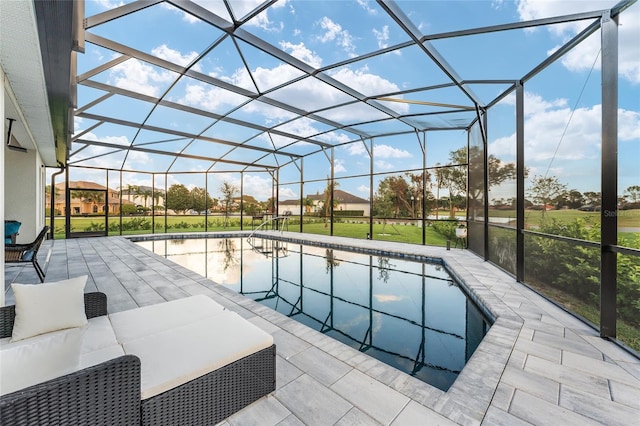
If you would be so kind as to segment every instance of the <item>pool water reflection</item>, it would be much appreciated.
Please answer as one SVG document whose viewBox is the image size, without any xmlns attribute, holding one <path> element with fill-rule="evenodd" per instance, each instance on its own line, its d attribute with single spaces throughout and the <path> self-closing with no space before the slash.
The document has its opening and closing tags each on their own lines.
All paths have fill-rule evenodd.
<svg viewBox="0 0 640 426">
<path fill-rule="evenodd" d="M 137 242 L 142 246 L 321 332 L 445 391 L 449 388 L 477 347 L 491 324 L 441 265 L 324 248 L 259 238 L 249 241 L 245 238 L 212 238 L 160 240 Z"/>
</svg>

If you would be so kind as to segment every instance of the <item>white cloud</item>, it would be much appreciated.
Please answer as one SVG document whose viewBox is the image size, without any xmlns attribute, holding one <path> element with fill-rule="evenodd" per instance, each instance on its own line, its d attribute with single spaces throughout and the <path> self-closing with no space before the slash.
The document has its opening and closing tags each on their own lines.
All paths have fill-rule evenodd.
<svg viewBox="0 0 640 426">
<path fill-rule="evenodd" d="M 244 174 L 243 181 L 244 182 L 243 187 L 245 194 L 254 196 L 258 200 L 265 200 L 271 196 L 272 180 L 268 178 L 258 175 Z"/>
<path fill-rule="evenodd" d="M 374 158 L 386 158 L 384 159 L 393 158 L 397 159 L 402 158 L 412 158 L 413 156 L 411 153 L 405 150 L 401 150 L 387 145 L 382 144 L 376 145 L 374 143 Z"/>
<path fill-rule="evenodd" d="M 138 59 L 130 59 L 117 65 L 110 70 L 110 75 L 109 83 L 117 87 L 152 96 L 159 96 L 167 83 L 178 77 L 177 74 L 171 71 L 155 67 Z M 161 59 L 183 66 L 185 66 L 192 62 L 198 55 L 195 51 L 183 54 L 163 44 L 153 49 L 151 53 Z M 199 65 L 197 64 L 192 68 L 199 71 Z"/>
<path fill-rule="evenodd" d="M 309 137 L 318 133 L 320 133 L 318 129 L 314 127 L 314 121 L 306 117 L 302 117 L 302 118 L 289 122 L 277 127 L 277 131 L 278 130 L 296 135 L 302 138 Z"/>
<path fill-rule="evenodd" d="M 331 72 L 330 75 L 337 80 L 357 91 L 368 96 L 377 95 L 383 93 L 389 93 L 401 90 L 396 84 L 378 75 L 370 73 L 367 67 L 363 67 L 359 69 L 353 70 L 348 67 L 343 67 L 337 71 Z M 400 113 L 408 113 L 410 106 L 409 104 L 397 102 L 396 105 L 389 105 L 389 107 Z M 362 117 L 366 119 L 371 117 Z"/>
<path fill-rule="evenodd" d="M 294 57 L 302 61 L 315 68 L 321 67 L 322 63 L 322 58 L 312 51 L 305 46 L 303 42 L 296 44 L 290 42 L 280 41 L 280 47 L 286 51 Z"/>
<path fill-rule="evenodd" d="M 636 140 L 640 140 L 640 112 L 620 109 L 618 111 L 618 133 L 621 141 L 626 142 Z"/>
<path fill-rule="evenodd" d="M 361 185 L 357 187 L 357 191 L 360 193 L 365 194 L 367 195 L 367 199 L 370 192 L 370 188 L 368 186 L 364 185 Z"/>
<path fill-rule="evenodd" d="M 378 12 L 377 9 L 373 8 L 369 6 L 369 0 L 357 0 L 357 2 L 368 14 L 373 15 L 377 15 Z"/>
<path fill-rule="evenodd" d="M 342 160 L 336 159 L 334 162 L 334 172 L 337 173 L 346 172 L 347 170 Z"/>
<path fill-rule="evenodd" d="M 389 33 L 389 29 L 388 25 L 385 25 L 380 31 L 374 28 L 373 27 L 372 31 L 376 38 L 377 39 L 378 47 L 382 49 L 388 47 Z"/>
<path fill-rule="evenodd" d="M 109 83 L 117 87 L 156 97 L 160 95 L 161 88 L 168 82 L 175 78 L 176 74 L 170 71 L 157 69 L 148 64 L 136 59 L 130 59 L 117 65 L 111 69 Z"/>
<path fill-rule="evenodd" d="M 529 164 L 543 161 L 546 165 L 555 156 L 554 162 L 564 160 L 581 160 L 599 157 L 601 138 L 601 105 L 594 105 L 590 107 L 577 108 L 572 112 L 565 100 L 559 99 L 548 101 L 536 94 L 525 92 L 525 138 L 526 160 Z M 618 118 L 619 138 L 621 142 L 636 140 L 640 139 L 640 112 L 619 109 Z M 515 143 L 515 133 L 490 142 L 490 153 L 499 156 L 513 156 Z"/>
<path fill-rule="evenodd" d="M 283 30 L 284 26 L 284 22 L 275 23 L 270 21 L 268 14 L 268 10 L 265 10 L 246 23 L 247 26 L 252 26 L 257 27 L 265 31 L 270 32 L 279 32 Z"/>
<path fill-rule="evenodd" d="M 374 162 L 376 169 L 381 170 L 389 170 L 393 169 L 393 165 L 390 163 L 385 161 L 379 160 L 375 160 Z"/>
<path fill-rule="evenodd" d="M 619 74 L 633 83 L 640 83 L 640 63 L 638 59 L 640 52 L 640 5 L 635 4 L 619 16 Z M 522 21 L 583 12 L 609 9 L 618 2 L 614 0 L 588 1 L 549 1 L 521 0 L 517 2 L 518 12 Z M 563 65 L 572 71 L 583 71 L 591 69 L 597 54 L 600 49 L 600 32 L 594 34 L 575 48 L 562 58 Z M 587 20 L 554 25 L 548 27 L 549 32 L 563 44 L 585 27 Z M 600 69 L 600 60 L 595 63 L 595 69 Z"/>
<path fill-rule="evenodd" d="M 384 168 L 392 167 L 390 163 L 385 162 L 379 159 L 394 159 L 411 158 L 414 156 L 410 152 L 403 149 L 399 149 L 385 144 L 378 144 L 373 146 L 373 156 L 377 163 Z M 368 156 L 367 150 L 362 143 L 353 143 L 346 146 L 345 148 L 350 155 Z"/>
<path fill-rule="evenodd" d="M 365 143 L 354 143 L 346 146 L 345 148 L 348 152 L 351 155 L 355 155 L 359 156 L 362 155 L 366 155 L 368 151 L 367 150 L 364 144 Z"/>
<path fill-rule="evenodd" d="M 96 0 L 96 1 L 102 8 L 107 9 L 113 9 L 124 5 L 124 3 L 122 0 L 118 1 L 106 0 Z"/>
<path fill-rule="evenodd" d="M 170 48 L 164 44 L 160 46 L 153 49 L 151 53 L 159 58 L 185 67 L 198 57 L 198 53 L 194 51 L 184 54 L 183 54 L 178 51 Z M 192 69 L 199 71 L 197 63 Z"/>
<path fill-rule="evenodd" d="M 355 49 L 355 45 L 353 39 L 348 30 L 343 29 L 340 24 L 334 22 L 329 18 L 325 16 L 320 20 L 319 24 L 322 29 L 326 30 L 324 34 L 318 38 L 323 43 L 331 42 L 335 41 L 343 50 L 351 55 L 354 55 Z"/>
<path fill-rule="evenodd" d="M 121 153 L 114 154 L 114 148 L 90 145 L 71 158 L 72 162 L 80 161 L 82 165 L 117 169 L 121 168 L 125 156 Z M 118 145 L 124 148 L 129 146 L 130 142 L 126 136 L 107 136 L 99 137 L 91 131 L 82 136 L 82 139 L 90 141 L 98 141 Z M 135 165 L 148 167 L 153 162 L 151 157 L 146 153 L 138 151 L 129 151 L 127 155 L 127 162 Z M 74 150 L 79 147 L 73 147 Z M 77 143 L 82 145 L 82 142 Z M 76 122 L 76 125 L 80 123 Z"/>
<path fill-rule="evenodd" d="M 293 199 L 299 199 L 299 195 L 291 189 L 287 187 L 285 188 L 280 188 L 278 191 L 278 196 L 280 200 Z"/>
<path fill-rule="evenodd" d="M 178 102 L 188 105 L 199 107 L 205 110 L 212 111 L 218 111 L 222 105 L 234 106 L 244 101 L 246 99 L 240 95 L 222 89 L 217 87 L 203 84 L 193 84 L 187 86 L 185 90 L 185 94 Z"/>
</svg>

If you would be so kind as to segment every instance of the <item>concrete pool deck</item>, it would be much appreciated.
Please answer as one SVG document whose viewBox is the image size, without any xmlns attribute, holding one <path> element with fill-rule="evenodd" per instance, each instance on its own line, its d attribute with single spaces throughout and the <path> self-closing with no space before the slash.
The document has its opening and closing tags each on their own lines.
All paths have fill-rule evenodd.
<svg viewBox="0 0 640 426">
<path fill-rule="evenodd" d="M 122 237 L 111 237 L 47 241 L 42 254 L 50 253 L 45 281 L 52 281 L 88 274 L 87 291 L 102 291 L 108 295 L 110 313 L 198 294 L 205 294 L 272 334 L 277 345 L 277 378 L 276 391 L 229 418 L 222 424 L 235 425 L 287 425 L 291 424 L 330 425 L 366 424 L 405 425 L 433 424 L 448 425 L 590 424 L 627 425 L 640 423 L 640 361 L 614 344 L 600 338 L 596 331 L 517 282 L 512 277 L 468 251 L 435 247 L 284 232 L 265 231 L 259 234 L 293 240 L 304 239 L 320 244 L 340 245 L 439 258 L 467 285 L 476 301 L 496 317 L 496 321 L 451 388 L 443 392 L 207 279 L 143 248 Z M 37 276 L 31 267 L 6 266 L 4 282 L 37 282 Z M 14 303 L 10 288 L 6 293 L 6 304 Z"/>
</svg>

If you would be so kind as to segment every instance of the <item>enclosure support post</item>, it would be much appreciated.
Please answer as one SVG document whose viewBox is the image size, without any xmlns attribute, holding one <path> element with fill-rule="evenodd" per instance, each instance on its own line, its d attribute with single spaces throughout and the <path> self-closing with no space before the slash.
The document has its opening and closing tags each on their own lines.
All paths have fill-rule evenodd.
<svg viewBox="0 0 640 426">
<path fill-rule="evenodd" d="M 335 166 L 334 168 L 335 162 L 334 149 L 332 146 L 331 151 L 330 178 L 330 206 L 329 210 L 330 218 L 330 236 L 334 236 L 334 206 L 335 178 L 334 171 L 335 173 Z"/>
<path fill-rule="evenodd" d="M 155 215 L 156 211 L 155 206 L 155 172 L 150 175 L 152 176 L 151 185 L 151 201 L 152 207 L 151 211 L 152 231 L 151 233 L 154 234 L 155 232 Z"/>
<path fill-rule="evenodd" d="M 617 282 L 617 253 L 611 249 L 617 242 L 617 190 L 618 168 L 618 143 L 617 139 L 618 127 L 617 119 L 618 99 L 618 35 L 617 18 L 612 18 L 609 10 L 603 14 L 601 21 L 602 65 L 602 148 L 601 183 L 602 196 L 601 217 L 601 248 L 600 333 L 601 337 L 616 337 L 616 304 Z"/>
<path fill-rule="evenodd" d="M 524 282 L 524 266 L 525 252 L 524 248 L 525 206 L 525 167 L 524 144 L 524 87 L 521 81 L 516 84 L 516 272 L 516 280 L 519 282 Z"/>
<path fill-rule="evenodd" d="M 300 160 L 300 215 L 299 232 L 302 233 L 303 231 L 303 222 L 305 206 L 304 203 L 305 196 L 304 191 L 304 156 Z"/>
<path fill-rule="evenodd" d="M 421 142 L 418 136 L 418 138 L 423 154 L 422 159 L 423 163 L 422 168 L 422 190 L 420 196 L 420 208 L 421 222 L 422 245 L 426 245 L 426 200 L 425 200 L 427 192 L 427 158 L 426 131 L 423 131 L 422 133 L 423 137 Z"/>
<path fill-rule="evenodd" d="M 69 187 L 69 167 L 67 166 L 65 170 L 65 237 L 66 239 L 70 238 L 71 220 L 71 212 L 70 201 L 71 199 Z"/>
<path fill-rule="evenodd" d="M 241 175 L 240 188 L 240 230 L 243 230 L 244 226 L 243 222 L 244 216 L 244 171 L 239 174 Z M 206 217 L 205 220 L 206 222 Z"/>
<path fill-rule="evenodd" d="M 373 240 L 374 236 L 374 231 L 373 233 L 374 223 L 373 221 L 374 217 L 374 152 L 373 154 L 374 146 L 374 142 L 373 137 L 370 141 L 369 155 L 370 159 L 369 184 L 369 227 L 368 238 Z"/>
</svg>

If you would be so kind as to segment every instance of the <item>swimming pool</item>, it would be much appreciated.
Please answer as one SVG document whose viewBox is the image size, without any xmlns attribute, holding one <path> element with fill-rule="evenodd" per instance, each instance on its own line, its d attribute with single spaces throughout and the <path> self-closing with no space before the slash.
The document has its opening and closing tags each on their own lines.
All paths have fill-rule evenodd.
<svg viewBox="0 0 640 426">
<path fill-rule="evenodd" d="M 137 243 L 150 250 L 259 302 L 281 313 L 445 391 L 450 387 L 487 332 L 490 322 L 448 273 L 441 264 L 415 261 L 261 238 L 206 238 L 141 241 Z"/>
</svg>

